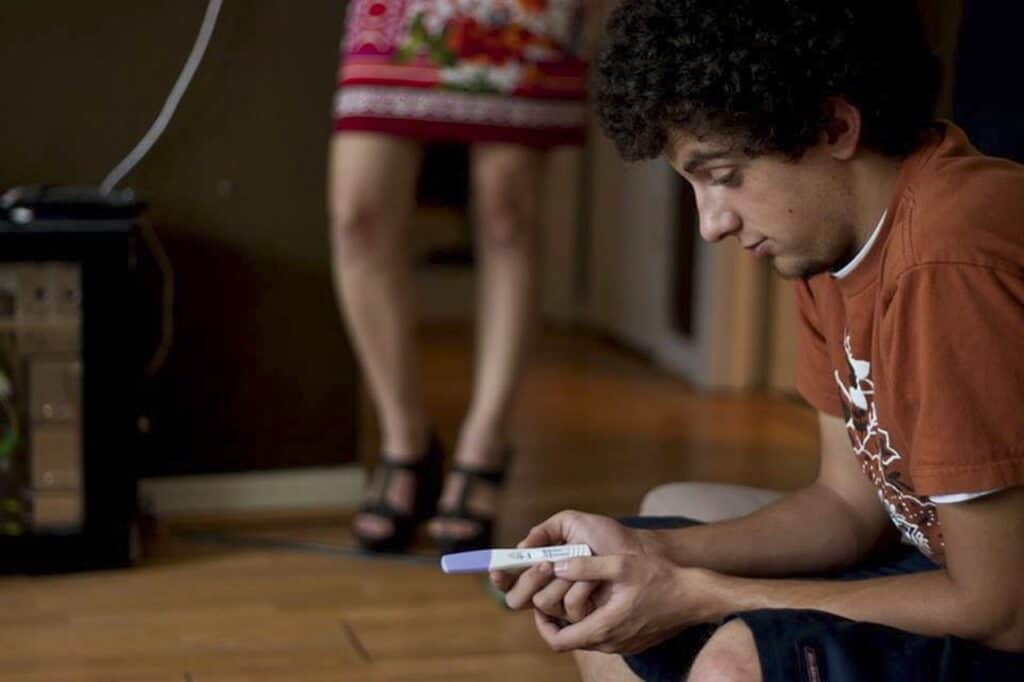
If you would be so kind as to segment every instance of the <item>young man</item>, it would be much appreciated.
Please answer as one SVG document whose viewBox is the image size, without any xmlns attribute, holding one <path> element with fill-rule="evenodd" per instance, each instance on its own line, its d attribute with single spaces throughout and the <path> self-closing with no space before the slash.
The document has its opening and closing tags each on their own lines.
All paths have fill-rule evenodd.
<svg viewBox="0 0 1024 682">
<path fill-rule="evenodd" d="M 766 496 L 751 500 L 742 518 L 701 525 L 661 518 L 660 529 L 631 528 L 604 517 L 564 511 L 532 529 L 523 546 L 584 542 L 599 556 L 492 578 L 513 608 L 533 608 L 539 633 L 557 651 L 575 650 L 586 679 L 705 680 L 1020 680 L 1024 652 L 1024 379 L 1024 167 L 979 155 L 955 126 L 931 120 L 940 77 L 910 0 L 625 0 L 608 21 L 610 40 L 600 63 L 599 111 L 606 131 L 628 160 L 662 156 L 695 187 L 703 238 L 714 241 L 732 237 L 796 285 L 800 315 L 798 390 L 820 412 L 820 472 L 813 485 L 757 509 Z M 715 489 L 692 487 L 678 499 L 682 506 L 701 507 L 692 497 Z M 703 521 L 729 515 L 697 510 Z"/>
</svg>

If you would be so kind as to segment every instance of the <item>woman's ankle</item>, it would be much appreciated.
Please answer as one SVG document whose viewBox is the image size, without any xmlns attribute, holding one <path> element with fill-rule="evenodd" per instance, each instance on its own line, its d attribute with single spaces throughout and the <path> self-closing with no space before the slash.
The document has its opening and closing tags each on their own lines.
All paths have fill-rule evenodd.
<svg viewBox="0 0 1024 682">
<path fill-rule="evenodd" d="M 455 463 L 474 469 L 485 470 L 492 470 L 500 468 L 504 463 L 507 453 L 509 440 L 507 434 L 494 431 L 483 434 L 461 434 L 455 452 Z"/>
<path fill-rule="evenodd" d="M 390 428 L 385 428 L 382 434 L 381 445 L 382 451 L 392 458 L 399 460 L 414 460 L 426 453 L 429 447 L 432 429 L 428 421 L 423 421 L 422 423 L 398 425 Z"/>
</svg>

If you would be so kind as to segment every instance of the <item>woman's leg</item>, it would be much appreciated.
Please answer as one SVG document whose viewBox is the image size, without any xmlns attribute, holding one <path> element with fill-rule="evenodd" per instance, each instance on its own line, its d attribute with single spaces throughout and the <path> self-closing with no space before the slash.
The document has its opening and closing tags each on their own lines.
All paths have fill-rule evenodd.
<svg viewBox="0 0 1024 682">
<path fill-rule="evenodd" d="M 407 226 L 414 206 L 416 181 L 422 158 L 422 147 L 413 141 L 372 133 L 343 133 L 334 136 L 330 152 L 329 209 L 331 224 L 331 248 L 338 299 L 379 420 L 383 451 L 396 460 L 413 461 L 424 452 L 427 440 L 428 421 L 415 361 L 413 293 L 408 249 Z M 394 508 L 410 512 L 414 481 L 410 473 L 396 470 L 386 495 Z M 360 514 L 354 523 L 362 532 L 378 537 L 391 534 L 391 521 L 369 514 Z M 374 499 L 381 495 L 379 478 L 367 493 Z"/>
<path fill-rule="evenodd" d="M 517 145 L 499 144 L 476 144 L 471 149 L 472 197 L 477 234 L 480 292 L 477 299 L 476 354 L 473 396 L 468 414 L 462 426 L 455 451 L 455 462 L 475 470 L 500 469 L 507 444 L 507 418 L 522 375 L 526 356 L 536 323 L 539 293 L 539 204 L 544 155 L 541 151 Z M 467 503 L 470 511 L 485 517 L 493 517 L 497 505 L 496 486 L 478 482 L 474 485 Z M 475 533 L 473 522 L 437 519 L 430 525 L 434 536 L 464 537 Z M 467 480 L 463 475 L 450 476 L 442 496 L 441 509 L 453 509 Z"/>
</svg>

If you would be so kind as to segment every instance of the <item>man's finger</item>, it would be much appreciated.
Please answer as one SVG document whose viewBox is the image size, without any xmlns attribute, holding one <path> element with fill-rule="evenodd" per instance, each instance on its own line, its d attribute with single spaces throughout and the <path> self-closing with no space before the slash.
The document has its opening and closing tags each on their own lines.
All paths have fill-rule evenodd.
<svg viewBox="0 0 1024 682">
<path fill-rule="evenodd" d="M 532 529 L 526 540 L 519 543 L 519 547 L 556 545 L 583 541 L 572 537 L 579 532 L 580 521 L 585 515 L 575 510 L 563 510 L 550 517 Z"/>
<path fill-rule="evenodd" d="M 566 612 L 563 606 L 563 598 L 573 585 L 570 581 L 555 579 L 545 587 L 536 593 L 533 597 L 532 602 L 534 607 L 542 611 L 546 614 L 552 617 L 564 620 L 566 619 Z"/>
<path fill-rule="evenodd" d="M 499 589 L 504 592 L 508 592 L 515 584 L 519 577 L 526 569 L 525 567 L 516 567 L 497 570 L 493 570 L 489 572 L 489 577 L 492 583 Z"/>
<path fill-rule="evenodd" d="M 502 592 L 507 592 L 515 584 L 515 577 L 507 573 L 500 571 L 491 571 L 489 574 L 489 578 L 491 583 L 494 587 Z"/>
<path fill-rule="evenodd" d="M 620 555 L 612 555 L 608 556 L 581 557 L 554 564 L 555 575 L 560 578 L 573 581 L 615 581 L 620 579 L 623 573 L 627 557 Z"/>
<path fill-rule="evenodd" d="M 537 547 L 561 544 L 566 543 L 565 524 L 568 513 L 563 511 L 555 514 L 531 529 L 526 537 L 517 544 L 517 548 Z"/>
<path fill-rule="evenodd" d="M 517 610 L 532 607 L 532 597 L 554 579 L 549 566 L 545 567 L 545 563 L 528 568 L 515 580 L 515 584 L 506 592 L 505 601 L 510 608 Z"/>
<path fill-rule="evenodd" d="M 578 581 L 571 584 L 570 589 L 562 600 L 562 605 L 566 614 L 566 619 L 574 623 L 581 621 L 590 614 L 594 607 L 591 598 L 594 591 L 600 584 L 594 581 Z"/>
<path fill-rule="evenodd" d="M 531 529 L 526 537 L 515 546 L 518 548 L 542 547 L 558 543 L 553 540 L 548 528 L 542 524 Z"/>
<path fill-rule="evenodd" d="M 537 609 L 534 609 L 534 618 L 536 627 L 542 639 L 551 646 L 551 640 L 557 633 L 562 626 L 557 620 Z"/>
<path fill-rule="evenodd" d="M 539 633 L 552 650 L 556 652 L 566 652 L 580 649 L 595 650 L 605 644 L 599 634 L 607 630 L 601 621 L 600 614 L 596 613 L 580 622 L 562 627 L 557 621 L 535 609 L 535 622 Z"/>
</svg>

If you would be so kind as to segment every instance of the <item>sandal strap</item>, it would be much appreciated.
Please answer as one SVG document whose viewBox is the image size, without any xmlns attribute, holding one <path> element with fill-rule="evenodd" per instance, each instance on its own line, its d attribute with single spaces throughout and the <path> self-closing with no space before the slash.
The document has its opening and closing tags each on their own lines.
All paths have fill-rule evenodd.
<svg viewBox="0 0 1024 682">
<path fill-rule="evenodd" d="M 476 479 L 499 486 L 503 484 L 506 476 L 506 472 L 505 467 L 495 470 L 482 470 L 457 464 L 452 467 L 452 472 L 464 475 L 468 479 L 464 488 L 469 488 L 471 484 L 471 479 Z"/>
<path fill-rule="evenodd" d="M 495 520 L 494 517 L 487 517 L 476 514 L 464 506 L 452 509 L 443 509 L 434 517 L 439 520 L 466 521 L 476 523 L 485 528 L 489 524 L 493 524 Z"/>
<path fill-rule="evenodd" d="M 359 512 L 379 516 L 394 521 L 410 515 L 391 505 L 387 500 L 387 494 L 393 472 L 397 469 L 412 470 L 403 463 L 383 461 L 383 478 L 381 482 L 381 493 L 378 499 L 373 502 L 367 502 L 359 506 Z"/>
<path fill-rule="evenodd" d="M 361 514 L 369 514 L 387 519 L 393 521 L 411 517 L 412 515 L 394 507 L 384 500 L 380 500 L 374 503 L 362 504 L 357 511 Z"/>
<path fill-rule="evenodd" d="M 494 470 L 484 470 L 459 464 L 454 464 L 451 469 L 451 473 L 462 474 L 465 478 L 459 497 L 453 508 L 439 510 L 439 518 L 444 519 L 471 521 L 483 525 L 494 523 L 494 518 L 481 516 L 474 513 L 469 509 L 469 497 L 475 484 L 480 481 L 499 487 L 503 485 L 510 456 L 506 454 L 501 467 Z"/>
<path fill-rule="evenodd" d="M 431 436 L 431 440 L 425 453 L 414 461 L 397 460 L 390 455 L 382 452 L 378 459 L 378 468 L 382 470 L 383 477 L 380 487 L 381 492 L 378 499 L 373 502 L 366 502 L 359 506 L 359 513 L 376 515 L 394 521 L 398 521 L 415 517 L 415 512 L 406 512 L 396 508 L 389 503 L 387 497 L 394 471 L 406 471 L 415 477 L 416 494 L 421 494 L 418 488 L 424 484 L 423 477 L 429 475 L 431 469 L 440 464 L 436 461 L 442 457 L 443 453 L 435 436 Z"/>
<path fill-rule="evenodd" d="M 392 471 L 397 470 L 407 471 L 413 474 L 419 474 L 428 469 L 433 465 L 434 461 L 440 453 L 436 448 L 431 448 L 415 460 L 409 461 L 403 460 L 399 460 L 386 453 L 381 453 L 378 462 L 378 466 L 382 467 L 386 470 L 385 475 L 389 476 Z"/>
</svg>

